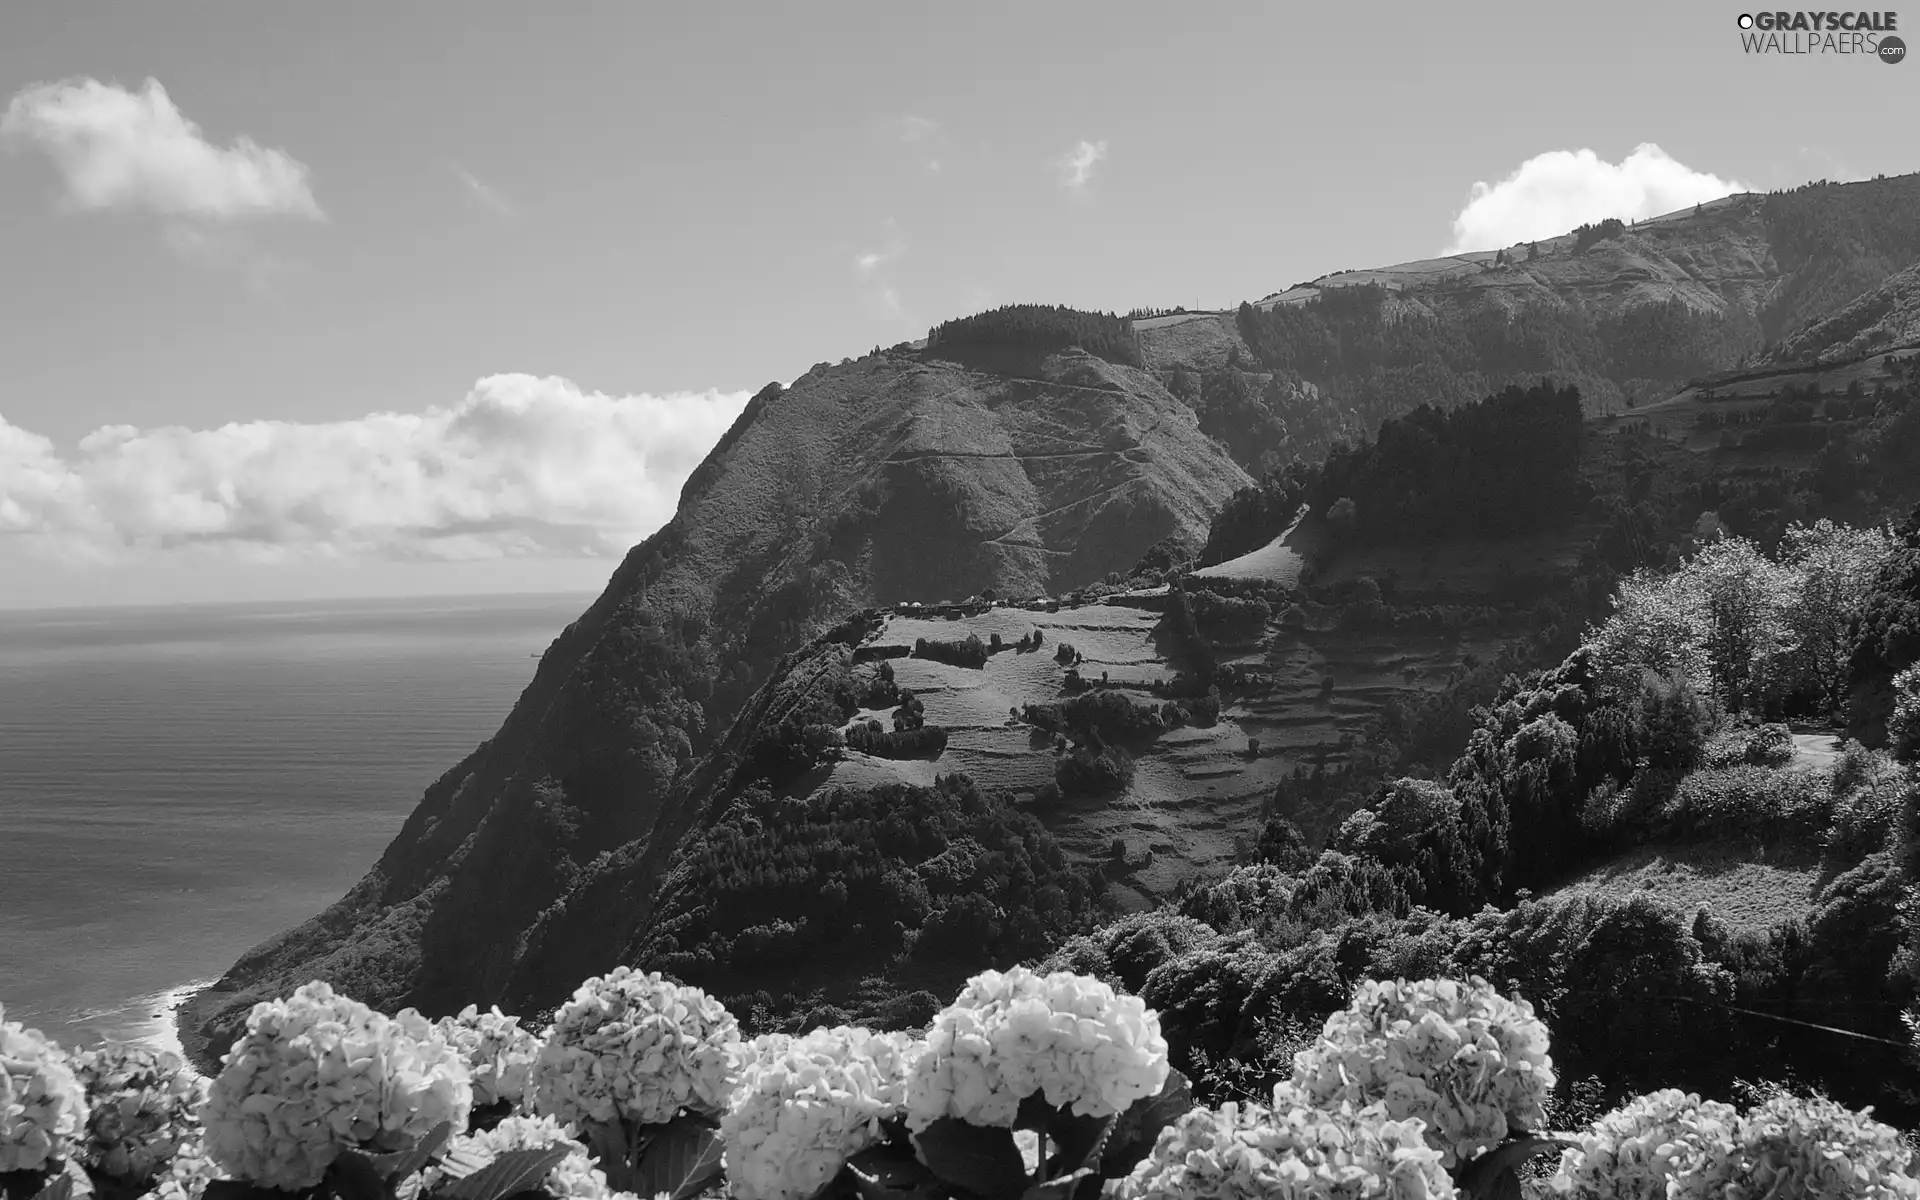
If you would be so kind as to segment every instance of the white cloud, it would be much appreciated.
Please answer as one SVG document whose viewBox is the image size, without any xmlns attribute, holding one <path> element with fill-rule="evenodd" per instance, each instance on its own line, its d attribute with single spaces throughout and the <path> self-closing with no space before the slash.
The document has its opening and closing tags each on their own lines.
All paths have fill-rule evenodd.
<svg viewBox="0 0 1920 1200">
<path fill-rule="evenodd" d="M 1096 142 L 1081 140 L 1075 147 L 1056 161 L 1064 186 L 1071 190 L 1083 189 L 1091 178 L 1096 165 L 1107 157 L 1107 141 L 1101 140 Z"/>
<path fill-rule="evenodd" d="M 0 535 L 14 535 L 57 557 L 113 561 L 138 551 L 216 548 L 242 560 L 277 561 L 333 557 L 448 560 L 527 555 L 609 555 L 621 552 L 670 518 L 686 477 L 743 409 L 749 392 L 616 396 L 585 392 L 568 380 L 513 374 L 484 377 L 459 404 L 324 423 L 256 421 L 212 429 L 101 427 L 63 455 L 50 440 L 0 420 Z"/>
<path fill-rule="evenodd" d="M 872 272 L 886 260 L 886 256 L 878 252 L 862 252 L 854 257 L 855 270 L 864 275 Z"/>
<path fill-rule="evenodd" d="M 264 148 L 243 135 L 226 147 L 215 145 L 175 105 L 159 82 L 150 78 L 139 93 L 89 78 L 30 86 L 14 95 L 0 120 L 0 138 L 15 148 L 35 147 L 48 155 L 61 173 L 71 202 L 83 210 L 145 211 L 169 218 L 223 219 L 275 215 L 325 220 L 308 184 L 308 167 L 281 150 Z"/>
<path fill-rule="evenodd" d="M 1690 169 L 1651 143 L 1643 143 L 1617 165 L 1603 160 L 1591 150 L 1545 152 L 1527 160 L 1499 183 L 1475 182 L 1467 202 L 1454 221 L 1453 239 L 1443 254 L 1502 248 L 1521 242 L 1563 235 L 1579 225 L 1611 218 L 1641 220 L 1750 189 L 1746 184 Z"/>
<path fill-rule="evenodd" d="M 889 132 L 901 142 L 910 144 L 924 140 L 939 132 L 940 127 L 938 123 L 930 119 L 909 114 L 889 122 L 887 126 Z"/>
<path fill-rule="evenodd" d="M 453 169 L 472 200 L 482 208 L 502 218 L 508 218 L 516 215 L 516 208 L 509 198 L 499 189 L 483 181 L 464 168 L 456 164 Z"/>
</svg>

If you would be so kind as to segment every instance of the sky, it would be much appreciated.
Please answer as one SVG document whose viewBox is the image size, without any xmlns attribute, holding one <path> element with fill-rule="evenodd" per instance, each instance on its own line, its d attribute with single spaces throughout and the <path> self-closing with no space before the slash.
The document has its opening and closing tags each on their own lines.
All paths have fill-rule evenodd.
<svg viewBox="0 0 1920 1200">
<path fill-rule="evenodd" d="M 936 321 L 1004 303 L 1227 307 L 1327 273 L 1548 236 L 1590 219 L 1649 216 L 1730 192 L 1920 170 L 1909 114 L 1920 107 L 1920 67 L 1853 55 L 1744 53 L 1734 3 L 1296 5 L 1091 3 L 523 4 L 478 0 L 287 5 L 20 0 L 0 7 L 0 607 L 599 588 L 622 552 L 670 517 L 683 480 L 760 386 L 923 334 Z"/>
</svg>

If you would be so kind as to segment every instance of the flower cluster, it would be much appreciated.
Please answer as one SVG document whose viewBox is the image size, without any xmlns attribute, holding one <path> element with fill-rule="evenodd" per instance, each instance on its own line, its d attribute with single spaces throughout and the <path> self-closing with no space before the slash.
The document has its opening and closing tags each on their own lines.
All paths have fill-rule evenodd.
<svg viewBox="0 0 1920 1200">
<path fill-rule="evenodd" d="M 1896 1130 L 1828 1099 L 1779 1095 L 1750 1110 L 1740 1121 L 1738 1136 L 1738 1172 L 1729 1178 L 1744 1184 L 1750 1196 L 1794 1196 L 1814 1200 L 1908 1200 L 1920 1196 L 1920 1181 L 1906 1174 L 1913 1155 Z"/>
<path fill-rule="evenodd" d="M 1670 1089 L 1634 1099 L 1577 1136 L 1578 1146 L 1565 1151 L 1551 1187 L 1567 1200 L 1736 1200 L 1749 1196 L 1792 1196 L 1809 1200 L 1912 1200 L 1920 1197 L 1920 1182 L 1906 1174 L 1912 1155 L 1896 1130 L 1827 1099 L 1777 1095 L 1740 1116 L 1732 1107 Z"/>
<path fill-rule="evenodd" d="M 169 1165 L 183 1146 L 199 1140 L 198 1108 L 207 1096 L 207 1082 L 186 1069 L 177 1055 L 137 1045 L 108 1045 L 73 1055 L 73 1067 L 86 1092 L 90 1112 L 82 1148 L 83 1161 L 111 1177 L 132 1182 L 147 1182 Z"/>
<path fill-rule="evenodd" d="M 470 1004 L 456 1016 L 443 1018 L 437 1024 L 447 1040 L 461 1051 L 469 1065 L 475 1107 L 482 1108 L 503 1102 L 518 1106 L 526 1092 L 542 1040 L 521 1027 L 519 1017 L 504 1015 L 497 1006 L 483 1013 Z"/>
<path fill-rule="evenodd" d="M 87 1112 L 86 1094 L 60 1047 L 38 1031 L 4 1019 L 4 1008 L 0 1008 L 0 1173 L 40 1170 L 67 1157 L 84 1128 Z"/>
<path fill-rule="evenodd" d="M 448 1154 L 490 1160 L 500 1155 L 520 1150 L 540 1150 L 564 1145 L 570 1154 L 546 1176 L 541 1186 L 555 1200 L 608 1200 L 612 1195 L 605 1175 L 597 1166 L 584 1145 L 573 1137 L 568 1129 L 550 1117 L 510 1116 L 503 1119 L 495 1128 L 455 1137 L 448 1147 Z M 432 1167 L 422 1174 L 420 1194 L 429 1194 L 444 1176 L 440 1168 Z"/>
<path fill-rule="evenodd" d="M 162 1173 L 153 1180 L 151 1189 L 141 1200 L 201 1200 L 209 1183 L 221 1178 L 221 1168 L 207 1154 L 203 1141 L 197 1139 L 182 1146 Z"/>
<path fill-rule="evenodd" d="M 1573 1200 L 1689 1200 L 1706 1197 L 1708 1181 L 1725 1178 L 1730 1165 L 1739 1117 L 1735 1108 L 1672 1088 L 1639 1097 L 1595 1121 L 1590 1129 L 1575 1135 L 1576 1146 L 1564 1149 L 1559 1169 L 1551 1181 L 1554 1192 Z"/>
<path fill-rule="evenodd" d="M 1343 1102 L 1327 1110 L 1312 1105 L 1288 1083 L 1275 1088 L 1274 1107 L 1228 1102 L 1217 1109 L 1195 1108 L 1162 1131 L 1152 1153 L 1126 1178 L 1109 1186 L 1109 1200 L 1233 1200 L 1254 1195 L 1267 1200 L 1453 1200 L 1457 1189 L 1441 1165 L 1439 1152 L 1427 1145 L 1420 1120 L 1396 1121 L 1378 1104 L 1362 1108 Z"/>
<path fill-rule="evenodd" d="M 410 1008 L 390 1018 L 314 982 L 299 988 L 291 998 L 255 1005 L 243 1034 L 227 1054 L 203 1112 L 207 1153 L 237 1178 L 271 1187 L 298 1191 L 317 1184 L 342 1147 L 356 1147 L 383 1153 L 407 1148 L 444 1121 L 464 1132 L 473 1097 L 466 1060 L 432 1023 Z"/>
<path fill-rule="evenodd" d="M 1525 1000 L 1504 998 L 1478 977 L 1465 984 L 1450 980 L 1364 982 L 1345 1011 L 1330 1016 L 1317 1043 L 1295 1055 L 1293 1081 L 1315 1106 L 1383 1104 L 1394 1119 L 1418 1118 L 1424 1123 L 1428 1144 L 1439 1150 L 1448 1169 L 1503 1141 L 1513 1131 L 1537 1128 L 1555 1081 L 1548 1052 L 1549 1032 Z"/>
<path fill-rule="evenodd" d="M 742 1200 L 802 1200 L 819 1192 L 837 1173 L 848 1158 L 881 1139 L 881 1123 L 904 1114 L 908 1076 L 925 1045 L 903 1033 L 875 1033 L 858 1028 L 817 1029 L 799 1039 L 780 1034 L 762 1035 L 747 1046 L 740 1084 L 720 1125 L 725 1144 L 724 1163 L 734 1196 Z"/>
<path fill-rule="evenodd" d="M 937 1015 L 928 1035 L 928 1046 L 908 1080 L 908 1126 L 915 1134 L 948 1115 L 976 1125 L 1012 1127 L 1021 1101 L 1038 1092 L 1050 1106 L 1070 1107 L 1075 1115 L 1099 1117 L 1121 1112 L 1138 1100 L 1158 1094 L 1169 1074 L 1168 1051 L 1157 1016 L 1138 997 L 1119 995 L 1107 983 L 1065 971 L 1042 976 L 1019 966 L 1005 973 L 989 970 L 973 977 L 954 1003 Z"/>
<path fill-rule="evenodd" d="M 532 1070 L 533 1109 L 577 1128 L 588 1121 L 608 1123 L 621 1119 L 640 1125 L 665 1123 L 685 1109 L 716 1117 L 725 1111 L 735 1081 L 740 1041 L 737 1022 L 720 1003 L 699 989 L 666 982 L 658 973 L 642 974 L 624 966 L 585 982 L 560 1009 Z"/>
</svg>

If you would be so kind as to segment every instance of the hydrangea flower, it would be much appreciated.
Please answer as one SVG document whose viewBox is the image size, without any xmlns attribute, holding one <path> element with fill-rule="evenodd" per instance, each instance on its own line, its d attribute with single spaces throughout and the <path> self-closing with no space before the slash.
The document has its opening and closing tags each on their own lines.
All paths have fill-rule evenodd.
<svg viewBox="0 0 1920 1200">
<path fill-rule="evenodd" d="M 881 1122 L 904 1114 L 908 1075 L 926 1046 L 905 1033 L 876 1033 L 853 1026 L 814 1030 L 799 1039 L 776 1033 L 757 1037 L 746 1047 L 740 1084 L 721 1123 L 725 1167 L 733 1195 L 740 1200 L 802 1200 L 820 1191 L 838 1173 L 848 1158 L 882 1139 Z"/>
<path fill-rule="evenodd" d="M 1121 1112 L 1138 1100 L 1158 1094 L 1169 1075 L 1168 1052 L 1158 1018 L 1138 997 L 1121 995 L 1098 979 L 1062 971 L 1042 976 L 1019 966 L 1005 973 L 989 970 L 973 977 L 956 1000 L 936 1016 L 908 1084 L 908 1127 L 916 1134 L 947 1115 L 981 1126 L 1012 1127 L 1021 1100 L 1039 1092 L 1049 1105 L 1071 1108 L 1075 1115 L 1100 1117 Z"/>
<path fill-rule="evenodd" d="M 0 1006 L 0 1173 L 41 1170 L 68 1157 L 84 1128 L 88 1110 L 84 1088 L 75 1075 L 64 1051 L 40 1032 L 4 1019 L 4 1008 Z"/>
<path fill-rule="evenodd" d="M 449 1145 L 448 1152 L 476 1153 L 489 1159 L 508 1152 L 566 1146 L 569 1156 L 550 1171 L 541 1185 L 556 1200 L 608 1200 L 612 1195 L 606 1178 L 583 1144 L 574 1138 L 568 1129 L 551 1117 L 507 1116 L 495 1128 L 456 1137 Z M 422 1173 L 420 1194 L 428 1194 L 442 1179 L 442 1171 L 436 1166 Z"/>
<path fill-rule="evenodd" d="M 90 1111 L 81 1153 L 85 1163 L 115 1178 L 135 1182 L 147 1182 L 169 1165 L 183 1146 L 200 1140 L 198 1109 L 207 1096 L 208 1082 L 187 1070 L 178 1055 L 137 1045 L 110 1045 L 77 1053 L 72 1059 L 75 1073 L 85 1090 Z"/>
<path fill-rule="evenodd" d="M 1595 1121 L 1589 1129 L 1574 1135 L 1578 1146 L 1566 1148 L 1550 1185 L 1556 1193 L 1572 1200 L 1708 1200 L 1716 1181 L 1727 1179 L 1733 1162 L 1739 1115 L 1733 1107 L 1672 1088 L 1637 1097 Z"/>
<path fill-rule="evenodd" d="M 1908 1200 L 1920 1196 L 1920 1182 L 1906 1173 L 1913 1155 L 1895 1129 L 1824 1097 L 1805 1098 L 1781 1094 L 1753 1108 L 1740 1120 L 1737 1133 L 1738 1169 L 1724 1177 L 1725 1194 L 1733 1200 L 1771 1196 L 1792 1196 L 1812 1200 Z"/>
<path fill-rule="evenodd" d="M 286 1190 L 302 1190 L 317 1184 L 342 1147 L 388 1152 L 407 1148 L 442 1122 L 451 1122 L 456 1132 L 465 1130 L 473 1097 L 466 1060 L 432 1023 L 411 1008 L 389 1018 L 314 981 L 287 998 L 255 1005 L 243 1034 L 226 1055 L 203 1112 L 208 1155 L 239 1179 Z"/>
<path fill-rule="evenodd" d="M 486 1107 L 504 1101 L 517 1106 L 522 1100 L 530 1082 L 533 1065 L 540 1053 L 541 1039 L 521 1027 L 519 1017 L 503 1014 L 497 1006 L 483 1013 L 474 1005 L 469 1005 L 455 1016 L 441 1019 L 437 1024 L 444 1036 L 463 1053 L 468 1062 L 476 1107 Z"/>
<path fill-rule="evenodd" d="M 643 974 L 623 966 L 604 976 L 588 979 L 559 1010 L 532 1070 L 533 1109 L 577 1128 L 589 1121 L 610 1123 L 620 1118 L 640 1125 L 665 1123 L 685 1109 L 716 1117 L 725 1111 L 735 1080 L 740 1041 L 737 1022 L 718 1001 L 699 989 L 667 982 L 657 973 Z"/>
<path fill-rule="evenodd" d="M 162 1173 L 153 1180 L 152 1187 L 140 1200 L 201 1200 L 208 1184 L 221 1177 L 221 1169 L 207 1153 L 203 1141 L 197 1138 L 182 1146 Z"/>
<path fill-rule="evenodd" d="M 1127 1177 L 1108 1185 L 1109 1200 L 1324 1200 L 1453 1200 L 1458 1191 L 1441 1164 L 1439 1152 L 1427 1144 L 1420 1120 L 1394 1121 L 1381 1104 L 1358 1108 L 1344 1101 L 1325 1111 L 1312 1105 L 1287 1083 L 1275 1088 L 1275 1107 L 1229 1102 L 1216 1109 L 1195 1108 L 1162 1130 L 1152 1152 Z"/>
<path fill-rule="evenodd" d="M 1330 1016 L 1317 1043 L 1295 1055 L 1293 1082 L 1316 1106 L 1383 1104 L 1394 1119 L 1418 1118 L 1424 1123 L 1428 1144 L 1439 1150 L 1448 1169 L 1503 1141 L 1512 1130 L 1537 1128 L 1555 1081 L 1548 1052 L 1549 1032 L 1525 1000 L 1503 998 L 1483 980 L 1475 978 L 1464 984 L 1451 980 L 1364 982 L 1345 1011 Z"/>
</svg>

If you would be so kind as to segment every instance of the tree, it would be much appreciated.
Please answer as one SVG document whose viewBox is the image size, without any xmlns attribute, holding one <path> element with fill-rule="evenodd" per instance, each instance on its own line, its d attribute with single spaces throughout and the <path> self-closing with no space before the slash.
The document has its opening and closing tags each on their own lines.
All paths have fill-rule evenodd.
<svg viewBox="0 0 1920 1200">
<path fill-rule="evenodd" d="M 1766 699 L 1769 688 L 1796 639 L 1787 619 L 1787 607 L 1795 580 L 1792 572 L 1767 558 L 1753 542 L 1743 538 L 1727 538 L 1707 544 L 1679 573 L 1684 585 L 1696 590 L 1706 627 L 1705 649 L 1715 695 L 1736 711 Z"/>
<path fill-rule="evenodd" d="M 1812 691 L 1825 713 L 1837 713 L 1843 704 L 1852 644 L 1850 628 L 1860 615 L 1874 580 L 1893 549 L 1892 535 L 1885 529 L 1856 529 L 1822 518 L 1811 526 L 1796 522 L 1785 531 L 1780 550 L 1782 561 L 1797 577 L 1783 618 L 1799 637 L 1791 665 L 1805 687 Z"/>
</svg>

